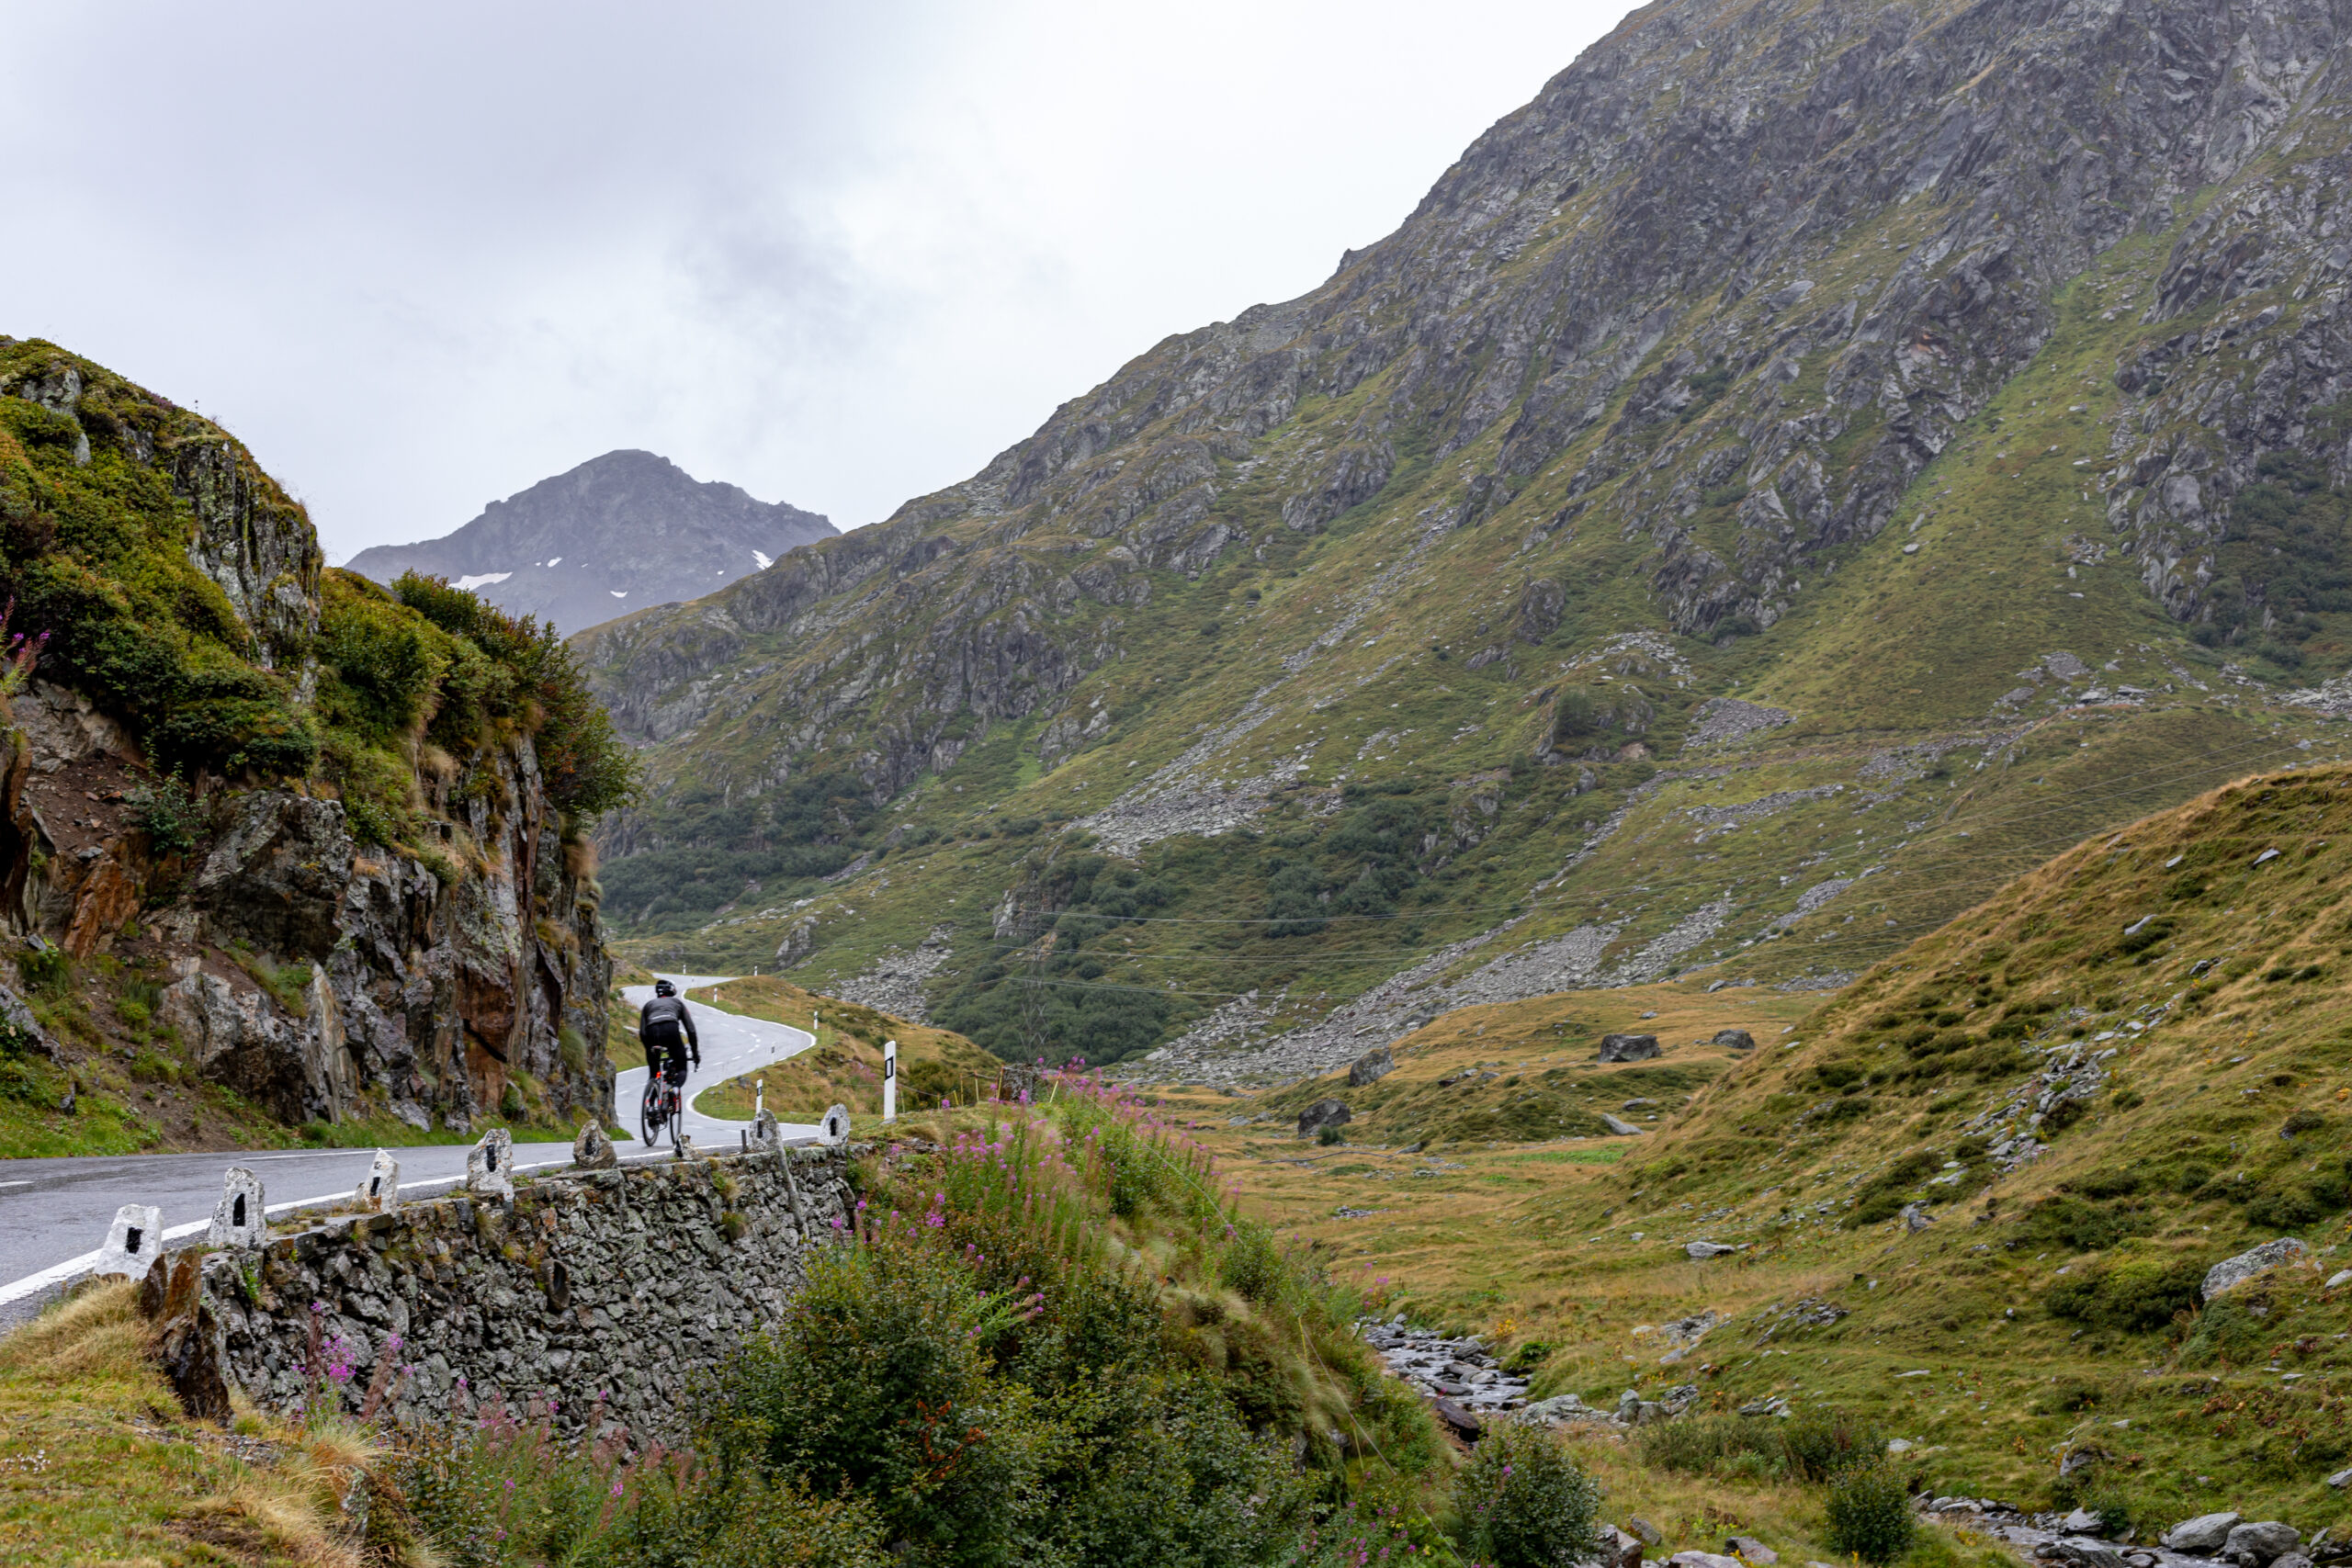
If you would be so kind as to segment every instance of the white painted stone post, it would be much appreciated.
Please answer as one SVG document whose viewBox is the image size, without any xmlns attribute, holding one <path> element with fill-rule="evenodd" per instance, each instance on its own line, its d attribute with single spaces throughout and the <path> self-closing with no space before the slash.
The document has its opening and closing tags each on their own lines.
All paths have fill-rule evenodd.
<svg viewBox="0 0 2352 1568">
<path fill-rule="evenodd" d="M 368 1172 L 355 1192 L 355 1203 L 370 1212 L 390 1213 L 398 1208 L 399 1163 L 385 1150 L 379 1148 L 376 1153 Z"/>
<path fill-rule="evenodd" d="M 894 1040 L 885 1040 L 882 1092 L 883 1102 L 882 1120 L 887 1124 L 896 1121 L 898 1084 L 896 1072 L 898 1055 L 897 1043 Z"/>
<path fill-rule="evenodd" d="M 763 1100 L 764 1086 L 763 1079 L 755 1080 L 755 1119 L 765 1112 Z"/>
<path fill-rule="evenodd" d="M 109 1229 L 95 1274 L 143 1278 L 162 1248 L 160 1209 L 134 1203 L 121 1206 Z"/>
<path fill-rule="evenodd" d="M 850 1114 L 845 1106 L 837 1103 L 828 1110 L 820 1122 L 819 1141 L 828 1146 L 841 1146 L 848 1141 L 851 1121 Z"/>
<path fill-rule="evenodd" d="M 224 1174 L 224 1190 L 211 1219 L 207 1236 L 208 1245 L 216 1248 L 243 1248 L 262 1246 L 267 1239 L 263 1183 L 257 1175 L 247 1168 L 232 1165 Z"/>
<path fill-rule="evenodd" d="M 511 1134 L 505 1128 L 492 1128 L 469 1153 L 468 1162 L 467 1187 L 471 1191 L 510 1200 L 513 1196 Z"/>
</svg>

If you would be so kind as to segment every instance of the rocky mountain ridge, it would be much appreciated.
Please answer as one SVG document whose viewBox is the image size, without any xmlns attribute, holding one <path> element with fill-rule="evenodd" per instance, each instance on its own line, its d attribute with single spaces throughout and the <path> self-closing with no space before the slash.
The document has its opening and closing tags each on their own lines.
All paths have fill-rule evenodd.
<svg viewBox="0 0 2352 1568">
<path fill-rule="evenodd" d="M 836 536 L 827 518 L 786 504 L 761 502 L 732 483 L 695 480 L 673 463 L 649 451 L 619 450 L 604 455 L 487 506 L 482 513 L 442 539 L 364 549 L 347 563 L 349 569 L 388 584 L 409 570 L 443 577 L 519 616 L 530 615 L 571 633 L 654 605 L 697 598 L 761 570 L 799 546 Z"/>
<path fill-rule="evenodd" d="M 2288 695 L 2348 659 L 2345 299 L 2333 203 L 2346 184 L 2344 19 L 2325 6 L 1694 5 L 1643 10 L 1471 146 L 1401 227 L 1306 296 L 1162 342 L 967 480 L 723 592 L 583 637 L 581 651 L 624 732 L 652 748 L 649 801 L 605 829 L 630 932 L 718 959 L 771 955 L 822 985 L 902 962 L 952 905 L 954 954 L 928 984 L 964 1032 L 1030 1047 L 1156 1046 L 1248 1000 L 1263 1038 L 1312 1025 L 1377 985 L 1418 991 L 1510 958 L 1531 986 L 1649 979 L 1701 963 L 1772 982 L 1832 983 L 2081 833 L 2310 743 L 2335 750 L 2324 704 Z M 1119 932 L 1100 958 L 1075 951 L 1072 910 Z M 1058 1024 L 1038 989 L 1093 991 Z M 1105 856 L 1110 880 L 1059 877 L 1054 867 Z"/>
</svg>

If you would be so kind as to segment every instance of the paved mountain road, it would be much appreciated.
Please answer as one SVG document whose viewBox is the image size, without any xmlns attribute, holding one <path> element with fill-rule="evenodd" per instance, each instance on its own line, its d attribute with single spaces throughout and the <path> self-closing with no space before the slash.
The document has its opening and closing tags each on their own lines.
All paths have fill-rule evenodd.
<svg viewBox="0 0 2352 1568">
<path fill-rule="evenodd" d="M 780 1063 L 816 1044 L 809 1031 L 729 1013 L 689 997 L 688 1003 L 700 1043 L 701 1064 L 686 1083 L 685 1133 L 706 1152 L 720 1152 L 738 1145 L 741 1132 L 748 1123 L 708 1117 L 693 1109 L 693 1096 L 749 1071 Z M 614 1097 L 616 1123 L 628 1129 L 631 1142 L 621 1145 L 625 1152 L 635 1148 L 639 1110 L 649 1073 L 641 1059 L 616 1076 Z M 729 976 L 665 976 L 684 993 L 723 983 Z M 810 1124 L 784 1123 L 780 1130 L 786 1140 L 817 1136 L 818 1127 Z M 650 987 L 626 987 L 623 997 L 632 1008 L 640 1008 L 652 995 Z M 826 1106 L 789 1108 L 820 1116 Z"/>
<path fill-rule="evenodd" d="M 153 1204 L 163 1210 L 165 1240 L 185 1245 L 206 1230 L 229 1166 L 243 1165 L 261 1177 L 271 1213 L 346 1200 L 366 1177 L 375 1151 L 369 1147 L 0 1160 L 0 1326 L 30 1315 L 54 1291 L 88 1271 L 117 1210 L 127 1202 Z M 703 1044 L 704 1067 L 688 1084 L 689 1094 L 755 1067 L 786 1059 L 815 1043 L 808 1032 L 725 1013 L 709 1004 L 690 1002 Z M 463 1180 L 470 1144 L 396 1147 L 403 1194 L 422 1195 Z M 659 1159 L 636 1141 L 634 1129 L 646 1071 L 639 1064 L 617 1076 L 615 1093 L 616 1123 L 631 1129 L 628 1142 L 616 1142 L 623 1159 Z M 517 1142 L 514 1163 L 518 1172 L 568 1165 L 571 1148 L 568 1141 Z M 736 1146 L 742 1124 L 690 1113 L 686 1131 L 705 1148 L 715 1152 Z M 668 976 L 684 987 L 716 984 L 721 976 Z M 786 1138 L 815 1136 L 815 1126 L 786 1124 Z M 633 1006 L 651 995 L 649 987 L 628 989 Z"/>
</svg>

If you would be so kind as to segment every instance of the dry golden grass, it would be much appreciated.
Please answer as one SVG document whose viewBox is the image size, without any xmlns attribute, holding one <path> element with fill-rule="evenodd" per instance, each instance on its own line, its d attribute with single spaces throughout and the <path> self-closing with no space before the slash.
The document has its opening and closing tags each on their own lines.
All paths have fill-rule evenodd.
<svg viewBox="0 0 2352 1568">
<path fill-rule="evenodd" d="M 183 1418 L 175 1396 L 148 1356 L 149 1333 L 130 1281 L 92 1285 L 0 1340 L 0 1565 L 78 1565 L 288 1564 L 298 1568 L 359 1568 L 359 1552 L 342 1528 L 341 1502 L 377 1457 L 365 1435 L 345 1427 L 292 1427 L 247 1412 L 234 1435 Z"/>
<path fill-rule="evenodd" d="M 744 1121 L 752 1115 L 760 1083 L 764 1083 L 765 1105 L 785 1121 L 813 1121 L 833 1103 L 844 1104 L 857 1117 L 876 1115 L 881 1108 L 882 1044 L 888 1038 L 899 1042 L 901 1111 L 909 1112 L 949 1092 L 961 1103 L 971 1103 L 981 1085 L 992 1083 L 1004 1066 L 965 1037 L 806 990 L 772 976 L 750 976 L 689 993 L 689 1001 L 807 1030 L 816 1019 L 817 1044 L 791 1060 L 715 1086 L 695 1095 L 695 1107 L 704 1114 Z"/>
</svg>

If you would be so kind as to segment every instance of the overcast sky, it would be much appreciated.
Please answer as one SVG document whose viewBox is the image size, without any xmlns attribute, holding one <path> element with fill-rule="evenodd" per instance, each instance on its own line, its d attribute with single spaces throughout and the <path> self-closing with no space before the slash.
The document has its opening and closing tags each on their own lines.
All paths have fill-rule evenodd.
<svg viewBox="0 0 2352 1568">
<path fill-rule="evenodd" d="M 331 556 L 447 533 L 497 499 L 614 447 L 641 447 L 854 527 L 961 478 L 1159 338 L 1310 289 L 1345 250 L 1385 235 L 1462 150 L 1617 20 L 1617 5 L 1532 0 L 1203 0 L 1153 7 L 1059 0 L 861 4 L 331 6 L 0 0 L 0 85 L 14 129 L 0 267 L 0 334 L 51 338 L 224 423 L 310 506 Z"/>
</svg>

